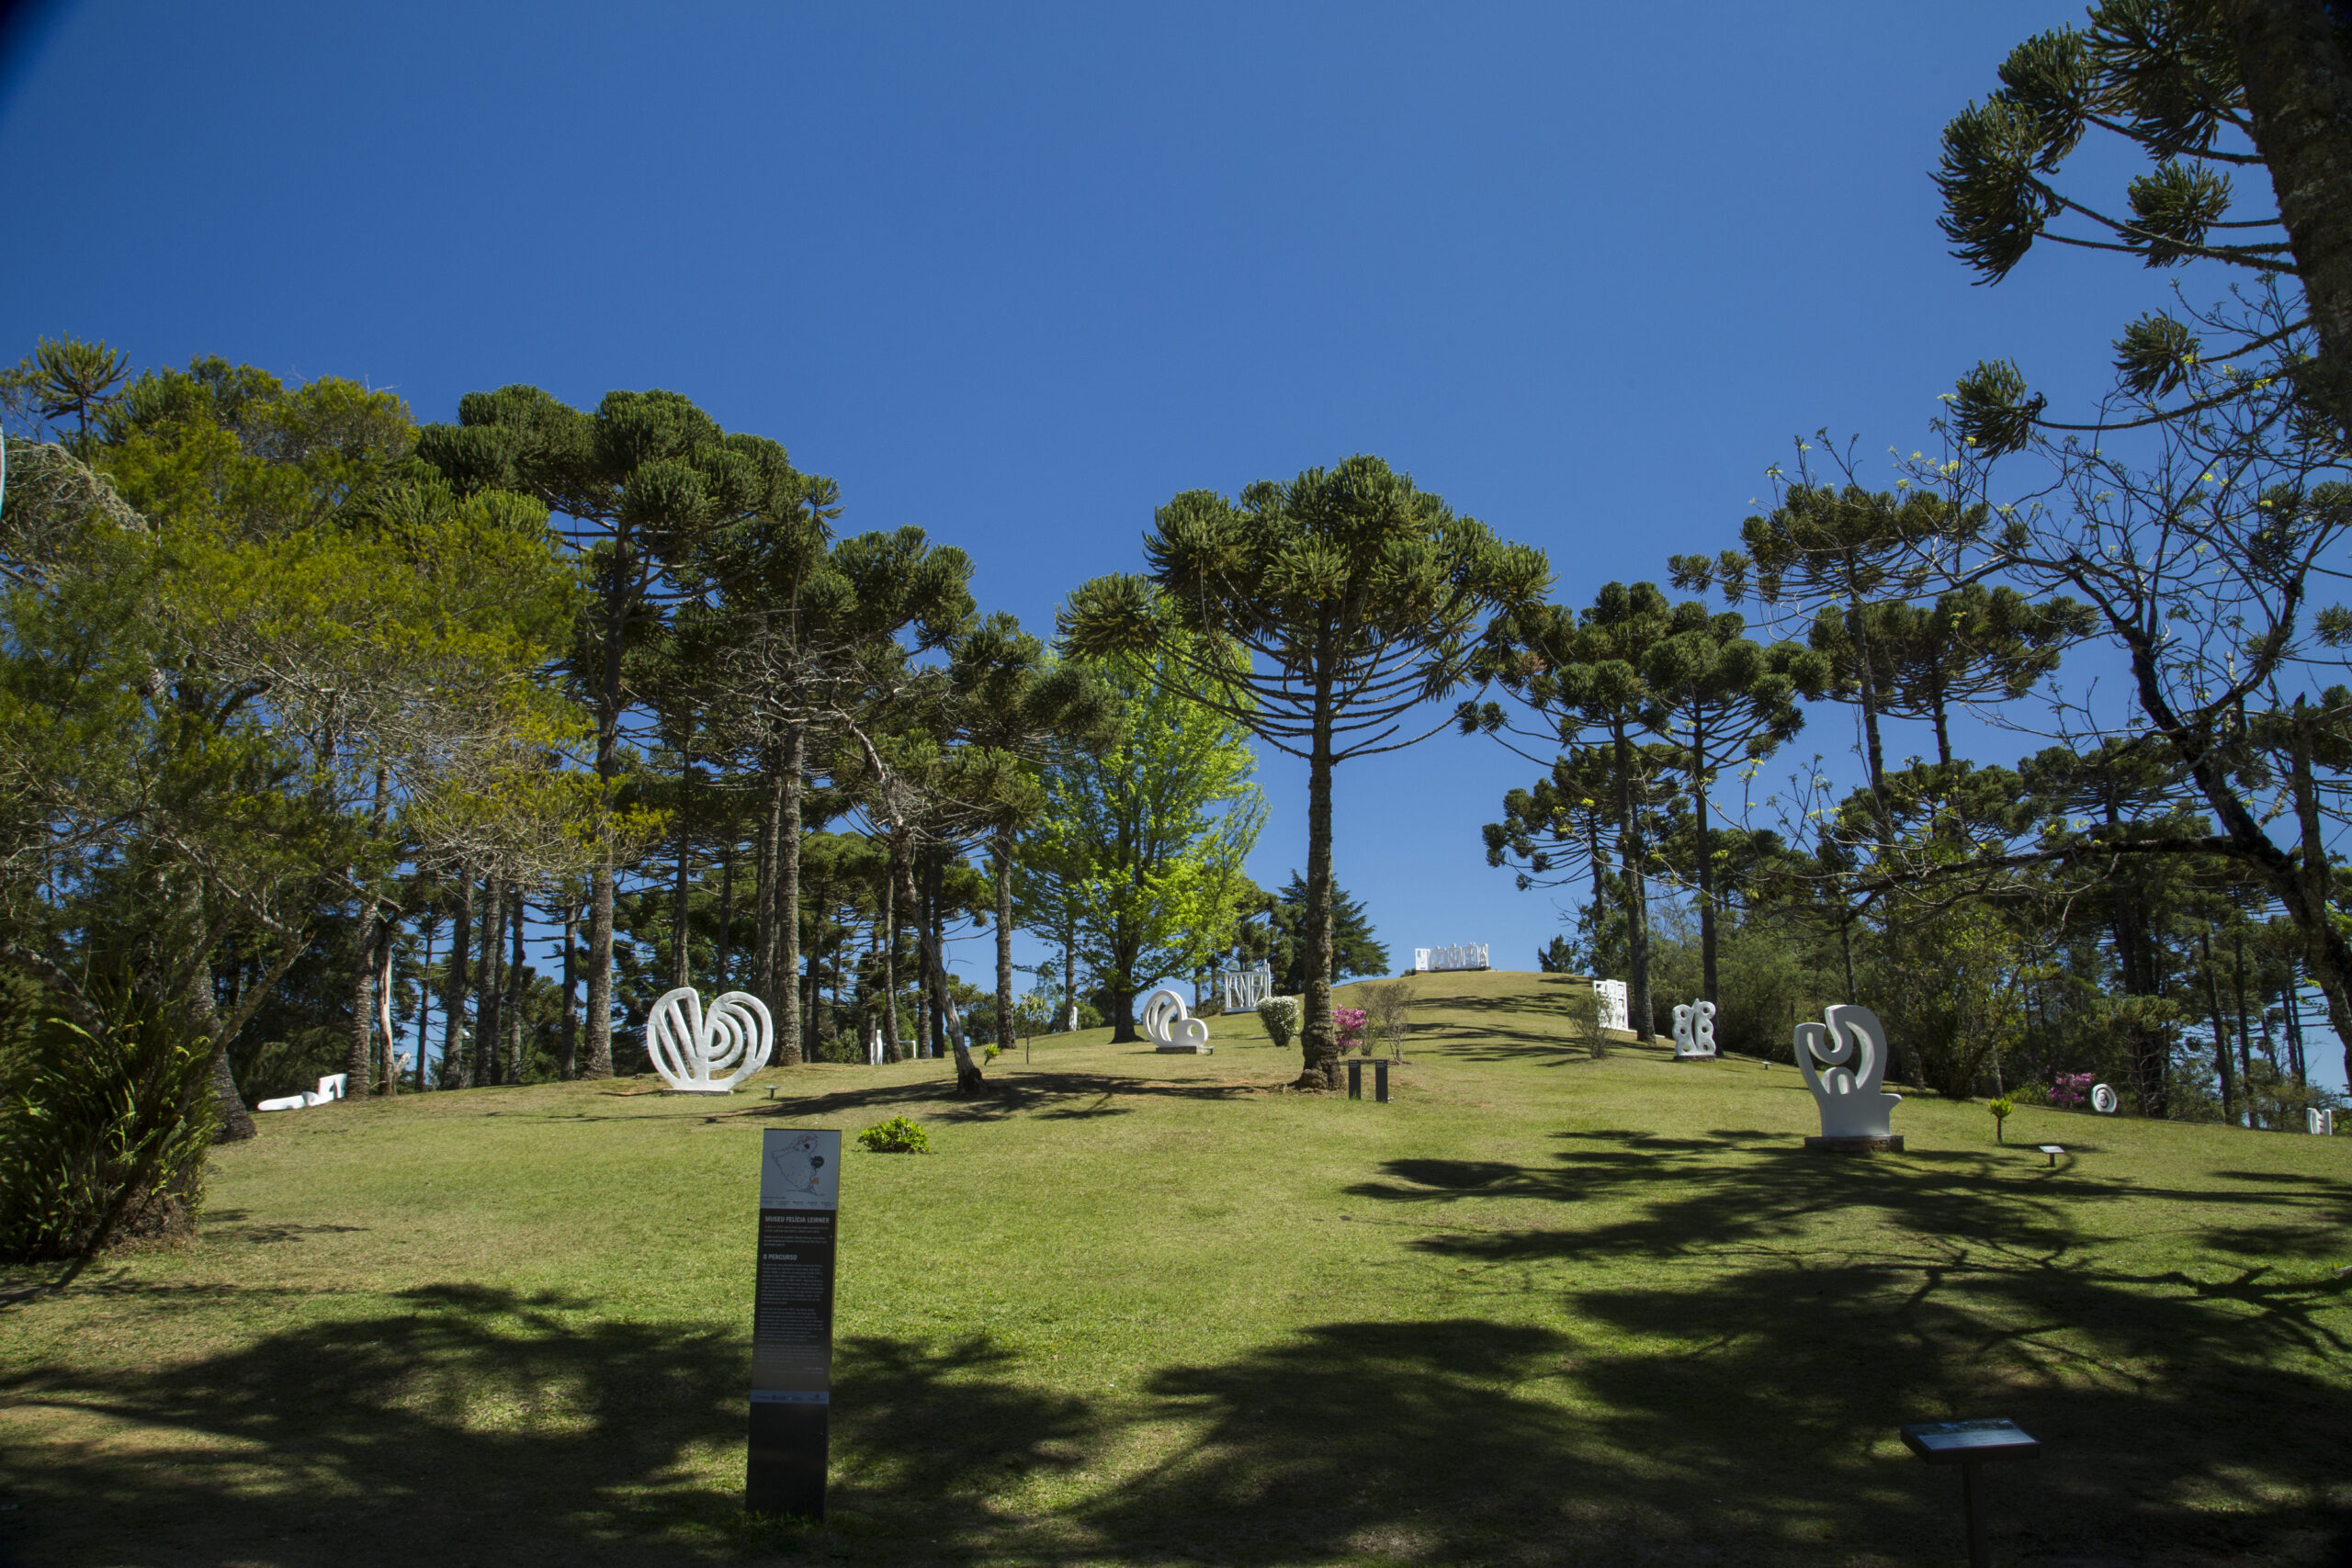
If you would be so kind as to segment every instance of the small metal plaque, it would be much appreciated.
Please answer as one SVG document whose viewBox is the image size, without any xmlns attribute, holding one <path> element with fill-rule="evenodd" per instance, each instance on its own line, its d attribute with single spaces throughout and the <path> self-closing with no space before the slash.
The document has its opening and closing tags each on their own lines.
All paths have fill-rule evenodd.
<svg viewBox="0 0 2352 1568">
<path fill-rule="evenodd" d="M 2007 1418 L 1905 1425 L 1898 1429 L 1904 1441 L 1915 1453 L 1931 1464 L 1973 1463 L 1985 1461 L 2037 1458 L 2039 1443 Z"/>
</svg>

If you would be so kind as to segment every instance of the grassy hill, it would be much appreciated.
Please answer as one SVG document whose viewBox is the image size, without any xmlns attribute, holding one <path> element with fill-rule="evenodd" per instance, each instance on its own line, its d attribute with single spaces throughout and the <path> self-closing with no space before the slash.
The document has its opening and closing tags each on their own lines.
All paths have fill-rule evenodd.
<svg viewBox="0 0 2352 1568">
<path fill-rule="evenodd" d="M 417 1097 L 282 1115 L 216 1159 L 203 1238 L 188 1248 L 113 1258 L 69 1294 L 0 1312 L 0 1536 L 26 1563 L 510 1564 L 758 1561 L 1036 1563 L 1903 1563 L 1962 1561 L 1957 1477 L 1910 1460 L 1894 1436 L 1902 1421 L 2004 1414 L 2041 1438 L 2045 1457 L 1993 1477 L 2001 1562 L 2206 1563 L 2335 1562 L 2352 1487 L 2352 1142 L 2020 1110 L 2000 1148 L 1984 1108 L 1912 1097 L 1895 1113 L 1908 1154 L 1853 1159 L 1801 1153 L 1815 1111 L 1792 1068 L 1741 1060 L 1687 1066 L 1629 1044 L 1597 1061 L 1559 1045 L 1563 976 L 1422 976 L 1409 1066 L 1391 1105 L 1283 1092 L 1296 1066 L 1246 1018 L 1214 1021 L 1214 1057 L 1161 1057 L 1094 1033 L 1053 1037 L 990 1070 L 996 1099 L 956 1103 L 944 1063 L 769 1071 L 723 1104 L 659 1096 L 651 1079 Z M 745 1522 L 740 1513 L 758 1131 L 778 1125 L 859 1128 L 902 1111 L 931 1128 L 933 1156 L 848 1155 L 843 1178 L 831 1520 L 820 1530 Z M 2067 1145 L 2054 1169 L 2027 1145 Z"/>
</svg>

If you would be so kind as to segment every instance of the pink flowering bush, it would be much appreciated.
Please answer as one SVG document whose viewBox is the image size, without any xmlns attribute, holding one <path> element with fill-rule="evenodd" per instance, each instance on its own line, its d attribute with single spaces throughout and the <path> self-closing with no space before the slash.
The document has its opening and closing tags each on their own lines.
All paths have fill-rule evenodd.
<svg viewBox="0 0 2352 1568">
<path fill-rule="evenodd" d="M 1332 1016 L 1340 1051 L 1343 1054 L 1351 1050 L 1364 1049 L 1367 1020 L 1365 1010 L 1342 1007 L 1334 1007 Z"/>
<path fill-rule="evenodd" d="M 2096 1075 L 2089 1073 L 2056 1075 L 2049 1089 L 2049 1099 L 2052 1104 L 2067 1109 L 2077 1109 L 2086 1103 L 2096 1080 Z"/>
</svg>

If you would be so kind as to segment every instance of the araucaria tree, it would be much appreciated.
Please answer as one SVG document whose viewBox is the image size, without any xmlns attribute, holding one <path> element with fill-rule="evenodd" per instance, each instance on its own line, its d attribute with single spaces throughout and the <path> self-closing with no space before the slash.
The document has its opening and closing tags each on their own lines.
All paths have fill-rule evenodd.
<svg viewBox="0 0 2352 1568">
<path fill-rule="evenodd" d="M 1450 713 L 1415 714 L 1476 678 L 1475 654 L 1491 621 L 1537 604 L 1550 586 L 1550 570 L 1542 551 L 1503 541 L 1374 457 L 1360 455 L 1286 481 L 1259 481 L 1231 499 L 1205 490 L 1183 492 L 1158 510 L 1146 547 L 1148 573 L 1101 577 L 1080 587 L 1062 614 L 1063 635 L 1080 654 L 1143 653 L 1174 690 L 1236 720 L 1260 739 L 1307 762 L 1309 776 L 1306 939 L 1308 956 L 1301 1088 L 1336 1088 L 1338 1045 L 1330 1017 L 1331 774 L 1341 761 L 1407 747 L 1447 726 Z"/>
</svg>

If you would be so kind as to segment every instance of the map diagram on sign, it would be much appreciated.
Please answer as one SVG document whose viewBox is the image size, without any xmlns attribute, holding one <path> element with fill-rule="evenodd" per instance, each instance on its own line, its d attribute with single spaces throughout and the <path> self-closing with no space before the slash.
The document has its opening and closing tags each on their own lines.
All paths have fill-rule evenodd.
<svg viewBox="0 0 2352 1568">
<path fill-rule="evenodd" d="M 841 1135 L 838 1131 L 769 1130 L 764 1132 L 760 1201 L 763 1208 L 786 1207 L 832 1210 L 838 1207 Z"/>
</svg>

